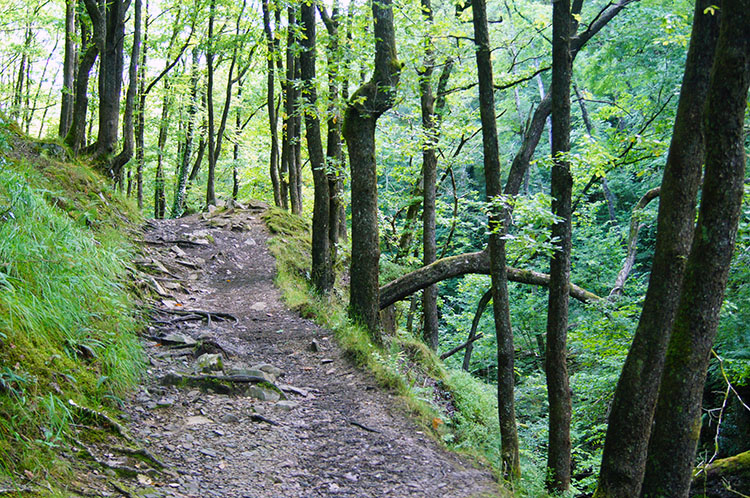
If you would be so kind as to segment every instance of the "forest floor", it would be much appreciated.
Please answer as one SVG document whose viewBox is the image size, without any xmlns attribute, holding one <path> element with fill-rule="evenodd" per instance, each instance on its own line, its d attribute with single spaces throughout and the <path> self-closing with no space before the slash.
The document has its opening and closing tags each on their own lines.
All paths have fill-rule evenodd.
<svg viewBox="0 0 750 498">
<path fill-rule="evenodd" d="M 144 234 L 144 257 L 136 263 L 153 271 L 151 283 L 161 295 L 154 308 L 155 324 L 148 330 L 144 345 L 150 364 L 147 378 L 126 404 L 127 428 L 154 458 L 166 464 L 168 471 L 137 474 L 136 488 L 150 490 L 131 495 L 147 497 L 295 497 L 332 496 L 365 497 L 479 497 L 503 494 L 490 472 L 443 448 L 410 419 L 396 396 L 381 389 L 368 374 L 355 367 L 339 349 L 330 333 L 286 308 L 274 283 L 274 259 L 266 247 L 267 231 L 260 217 L 263 206 L 254 206 L 149 223 Z M 204 353 L 221 354 L 224 368 L 206 375 L 197 358 Z M 210 356 L 200 359 L 210 369 Z"/>
</svg>

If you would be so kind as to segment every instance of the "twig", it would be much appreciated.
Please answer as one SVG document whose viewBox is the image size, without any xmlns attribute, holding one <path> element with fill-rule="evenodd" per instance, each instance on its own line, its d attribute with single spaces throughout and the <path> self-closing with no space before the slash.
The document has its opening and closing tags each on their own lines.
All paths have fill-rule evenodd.
<svg viewBox="0 0 750 498">
<path fill-rule="evenodd" d="M 382 432 L 381 431 L 369 427 L 354 420 L 350 420 L 349 423 L 366 431 L 380 434 Z"/>
</svg>

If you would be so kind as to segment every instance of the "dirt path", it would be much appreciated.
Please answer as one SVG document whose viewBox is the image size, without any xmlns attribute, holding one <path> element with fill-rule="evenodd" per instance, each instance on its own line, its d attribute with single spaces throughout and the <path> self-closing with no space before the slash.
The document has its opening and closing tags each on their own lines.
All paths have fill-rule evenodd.
<svg viewBox="0 0 750 498">
<path fill-rule="evenodd" d="M 127 409 L 131 430 L 148 450 L 178 472 L 172 478 L 148 478 L 145 483 L 154 485 L 153 497 L 304 497 L 327 496 L 368 497 L 452 497 L 497 496 L 500 492 L 489 471 L 480 469 L 443 450 L 402 413 L 393 397 L 379 389 L 367 374 L 353 367 L 334 344 L 330 333 L 286 309 L 273 283 L 274 262 L 265 245 L 267 235 L 258 208 L 205 218 L 198 215 L 182 219 L 153 222 L 145 235 L 149 257 L 139 264 L 160 268 L 156 281 L 165 298 L 156 306 L 171 311 L 157 315 L 161 322 L 149 331 L 154 338 L 145 345 L 151 363 L 147 382 L 135 394 Z M 174 347 L 193 338 L 202 343 L 201 352 L 224 352 L 224 372 L 244 374 L 259 364 L 271 364 L 282 371 L 278 378 L 270 378 L 286 392 L 287 400 L 275 401 L 276 391 L 255 386 L 225 395 L 195 387 L 164 385 L 159 380 L 171 372 L 194 373 L 197 365 L 192 348 Z M 199 320 L 197 316 L 175 314 L 189 309 L 221 312 L 233 315 L 238 321 Z M 172 336 L 173 347 L 167 347 L 165 335 L 177 333 L 188 337 Z M 314 338 L 319 345 L 317 353 L 310 349 Z"/>
</svg>

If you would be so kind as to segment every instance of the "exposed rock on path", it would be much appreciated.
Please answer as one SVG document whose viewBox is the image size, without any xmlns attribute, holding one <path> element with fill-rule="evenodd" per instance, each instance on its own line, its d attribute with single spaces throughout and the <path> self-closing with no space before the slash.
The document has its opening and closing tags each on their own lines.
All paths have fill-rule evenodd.
<svg viewBox="0 0 750 498">
<path fill-rule="evenodd" d="M 265 245 L 267 235 L 257 208 L 150 223 L 145 235 L 147 255 L 139 264 L 150 269 L 162 300 L 156 303 L 155 321 L 145 345 L 151 363 L 147 380 L 128 405 L 130 431 L 145 444 L 146 449 L 177 472 L 141 480 L 154 490 L 142 496 L 167 497 L 451 497 L 496 496 L 501 492 L 488 471 L 477 468 L 441 448 L 404 415 L 394 399 L 342 357 L 329 332 L 287 310 L 273 284 L 274 262 Z M 179 377 L 202 378 L 198 383 L 180 381 Z"/>
</svg>

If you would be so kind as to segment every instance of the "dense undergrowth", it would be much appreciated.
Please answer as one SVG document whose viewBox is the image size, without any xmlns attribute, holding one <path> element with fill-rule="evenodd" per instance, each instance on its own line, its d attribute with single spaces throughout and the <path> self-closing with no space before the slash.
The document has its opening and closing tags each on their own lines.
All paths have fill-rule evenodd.
<svg viewBox="0 0 750 498">
<path fill-rule="evenodd" d="M 436 438 L 452 449 L 488 463 L 498 475 L 500 467 L 500 439 L 495 388 L 458 369 L 447 368 L 420 340 L 401 331 L 389 336 L 384 349 L 374 346 L 364 329 L 349 322 L 346 312 L 346 301 L 338 289 L 333 296 L 325 298 L 315 294 L 308 281 L 310 254 L 310 227 L 301 218 L 273 207 L 265 213 L 264 219 L 273 235 L 268 245 L 276 258 L 277 266 L 276 282 L 283 292 L 287 304 L 304 316 L 335 332 L 338 342 L 354 362 L 370 371 L 381 384 L 399 394 L 410 412 Z M 513 484 L 521 494 L 528 494 L 535 486 L 532 480 L 527 479 Z"/>
<path fill-rule="evenodd" d="M 138 325 L 136 311 L 127 287 L 129 262 L 134 248 L 127 241 L 124 229 L 138 219 L 137 210 L 105 186 L 101 178 L 86 166 L 66 161 L 66 150 L 59 145 L 39 143 L 26 138 L 0 117 L 0 487 L 9 489 L 43 485 L 47 487 L 46 495 L 65 494 L 55 491 L 56 483 L 64 483 L 70 464 L 57 456 L 69 440 L 73 424 L 78 421 L 73 403 L 95 409 L 116 407 L 122 394 L 138 380 L 142 358 L 135 332 Z"/>
</svg>

